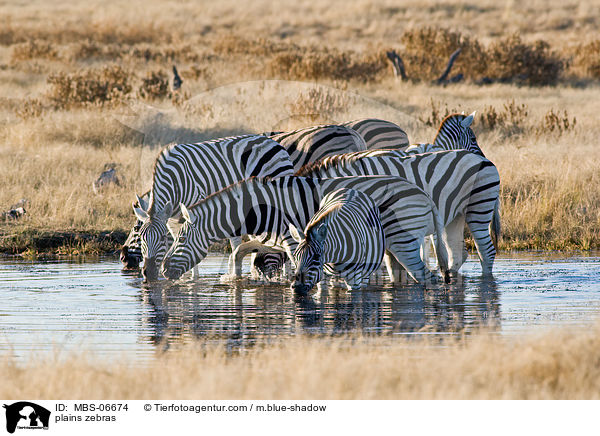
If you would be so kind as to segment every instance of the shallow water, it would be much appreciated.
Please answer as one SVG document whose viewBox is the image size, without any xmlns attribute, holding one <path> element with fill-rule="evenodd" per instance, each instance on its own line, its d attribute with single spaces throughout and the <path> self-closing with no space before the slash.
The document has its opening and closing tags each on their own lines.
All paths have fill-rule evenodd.
<svg viewBox="0 0 600 436">
<path fill-rule="evenodd" d="M 208 337 L 212 341 L 221 341 L 229 347 L 246 347 L 260 339 L 306 334 L 338 334 L 357 331 L 368 334 L 414 335 L 466 333 L 483 326 L 503 334 L 521 334 L 549 326 L 567 325 L 585 328 L 595 321 L 600 311 L 600 257 L 580 255 L 562 258 L 526 253 L 498 256 L 494 269 L 496 279 L 492 282 L 479 280 L 480 265 L 473 256 L 463 267 L 463 283 L 424 291 L 417 287 L 392 288 L 388 285 L 374 286 L 365 291 L 353 293 L 337 289 L 297 301 L 285 285 L 267 285 L 246 281 L 234 284 L 221 284 L 219 278 L 227 269 L 224 256 L 209 256 L 203 263 L 199 280 L 185 278 L 175 284 L 165 281 L 147 288 L 138 276 L 121 273 L 119 261 L 105 259 L 46 262 L 15 260 L 0 260 L 0 291 L 3 297 L 0 309 L 0 354 L 10 353 L 20 358 L 55 350 L 68 351 L 76 349 L 90 350 L 98 357 L 114 358 L 127 354 L 145 358 L 155 352 L 198 337 Z"/>
</svg>

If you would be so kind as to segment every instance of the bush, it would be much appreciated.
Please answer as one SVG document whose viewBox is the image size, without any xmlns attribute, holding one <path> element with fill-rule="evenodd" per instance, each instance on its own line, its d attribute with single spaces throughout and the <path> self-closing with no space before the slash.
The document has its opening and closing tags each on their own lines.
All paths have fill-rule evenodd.
<svg viewBox="0 0 600 436">
<path fill-rule="evenodd" d="M 47 83 L 51 86 L 47 96 L 58 108 L 68 108 L 75 105 L 117 103 L 121 101 L 125 95 L 131 92 L 132 88 L 130 84 L 128 73 L 119 66 L 109 66 L 99 69 L 92 69 L 82 70 L 71 74 L 67 74 L 63 72 L 52 74 L 48 77 Z"/>
<path fill-rule="evenodd" d="M 580 76 L 589 77 L 596 79 L 600 79 L 600 40 L 596 40 L 589 43 L 580 45 L 575 48 L 570 67 L 571 70 Z"/>
<path fill-rule="evenodd" d="M 491 130 L 499 129 L 505 136 L 509 136 L 521 133 L 525 130 L 528 119 L 528 109 L 526 104 L 517 104 L 514 99 L 504 104 L 502 110 L 497 110 L 492 106 L 485 107 L 481 118 L 481 124 L 484 129 Z"/>
<path fill-rule="evenodd" d="M 142 79 L 142 83 L 138 90 L 138 94 L 141 98 L 152 99 L 163 99 L 169 95 L 169 83 L 167 75 L 160 70 L 147 73 L 146 77 Z"/>
<path fill-rule="evenodd" d="M 310 88 L 307 93 L 302 93 L 288 108 L 292 116 L 309 116 L 314 123 L 320 120 L 324 122 L 333 119 L 336 113 L 346 110 L 352 102 L 352 97 L 347 93 L 332 89 L 321 87 Z"/>
<path fill-rule="evenodd" d="M 370 55 L 362 55 L 355 52 L 324 49 L 310 49 L 304 51 L 280 53 L 272 58 L 267 64 L 267 74 L 274 77 L 292 80 L 316 80 L 320 79 L 343 80 L 357 80 L 365 82 L 374 80 L 379 74 L 387 69 L 386 57 L 383 52 Z"/>
<path fill-rule="evenodd" d="M 555 52 L 551 51 L 547 42 L 537 41 L 532 45 L 523 43 L 518 33 L 492 44 L 489 48 L 485 76 L 502 81 L 517 81 L 534 86 L 555 85 L 565 64 Z"/>
<path fill-rule="evenodd" d="M 565 109 L 561 115 L 560 111 L 555 112 L 551 108 L 543 117 L 539 125 L 535 130 L 535 132 L 538 136 L 547 135 L 549 134 L 559 136 L 574 129 L 576 125 L 576 118 L 569 119 L 569 115 Z"/>
<path fill-rule="evenodd" d="M 41 117 L 45 109 L 44 104 L 38 99 L 30 99 L 28 98 L 23 101 L 22 105 L 18 106 L 15 110 L 16 115 L 20 118 L 24 120 L 32 118 L 36 118 Z"/>
<path fill-rule="evenodd" d="M 475 79 L 484 74 L 486 55 L 485 51 L 477 41 L 460 33 L 438 28 L 425 27 L 405 31 L 401 38 L 404 49 L 401 54 L 406 66 L 408 76 L 415 79 L 430 81 L 435 79 L 443 73 L 450 56 L 456 49 L 461 48 L 461 52 L 452 69 L 452 74 L 462 73 L 466 78 Z"/>
<path fill-rule="evenodd" d="M 45 59 L 54 60 L 58 58 L 58 52 L 50 43 L 40 40 L 35 40 L 18 44 L 12 45 L 11 56 L 11 62 L 16 64 L 16 62 L 42 58 Z"/>
</svg>

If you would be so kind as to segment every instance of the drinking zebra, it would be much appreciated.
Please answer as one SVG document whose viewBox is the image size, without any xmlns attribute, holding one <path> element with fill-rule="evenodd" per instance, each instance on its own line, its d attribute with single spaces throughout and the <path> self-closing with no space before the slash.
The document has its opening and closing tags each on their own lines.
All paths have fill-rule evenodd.
<svg viewBox="0 0 600 436">
<path fill-rule="evenodd" d="M 465 221 L 473 237 L 478 252 L 484 275 L 491 275 L 496 252 L 493 241 L 498 237 L 500 226 L 498 209 L 499 199 L 499 175 L 495 166 L 483 156 L 466 150 L 452 150 L 406 156 L 403 152 L 390 150 L 377 150 L 330 157 L 306 167 L 297 174 L 304 177 L 343 177 L 365 175 L 393 175 L 405 178 L 414 183 L 429 194 L 440 212 L 444 227 L 444 240 L 448 248 L 450 271 L 455 274 L 465 261 L 464 238 L 464 227 Z M 397 270 L 386 256 L 388 271 L 395 281 L 399 279 Z"/>
<path fill-rule="evenodd" d="M 154 190 L 159 189 L 158 195 L 163 198 L 164 207 L 170 200 L 171 214 L 177 214 L 172 205 L 177 205 L 177 196 L 181 197 L 184 204 L 190 205 L 207 195 L 232 183 L 253 176 L 278 176 L 287 174 L 291 157 L 291 165 L 296 170 L 302 166 L 335 153 L 365 150 L 366 146 L 360 135 L 350 129 L 334 125 L 325 125 L 296 130 L 292 132 L 274 135 L 278 143 L 285 147 L 288 158 L 285 171 L 271 171 L 269 166 L 283 159 L 280 148 L 275 152 L 260 151 L 266 140 L 264 136 L 258 135 L 243 149 L 244 156 L 236 155 L 230 148 L 240 147 L 229 138 L 210 141 L 200 144 L 213 144 L 209 148 L 191 145 L 193 152 L 178 153 L 176 158 L 166 159 L 174 162 L 159 167 L 160 154 L 155 168 L 151 202 L 154 197 Z M 142 273 L 153 281 L 157 275 L 155 265 L 160 262 L 159 253 L 167 250 L 160 238 L 168 228 L 162 223 L 166 217 L 156 212 L 155 224 L 149 224 L 146 228 L 140 227 L 145 233 L 140 235 L 140 251 L 149 250 L 152 256 L 142 256 L 149 261 L 149 267 L 144 266 Z M 264 158 L 259 165 L 266 165 L 265 171 L 255 168 L 250 172 L 245 169 L 250 163 L 246 162 L 249 156 L 259 157 L 262 153 Z M 134 208 L 139 219 L 147 220 L 148 214 L 138 208 Z M 232 273 L 239 274 L 241 270 L 241 265 L 232 265 Z M 240 238 L 232 240 L 232 249 L 241 243 Z M 259 148 L 251 152 L 252 143 Z M 270 139 L 270 146 L 276 143 Z M 132 242 L 136 239 L 130 234 Z M 159 260 L 153 262 L 152 257 Z M 239 166 L 238 171 L 233 167 Z"/>
<path fill-rule="evenodd" d="M 390 122 L 376 119 L 364 119 L 346 122 L 342 125 L 352 128 L 361 134 L 369 149 L 380 149 L 384 148 L 402 150 L 405 155 L 421 154 L 427 152 L 457 149 L 465 149 L 484 156 L 477 142 L 476 136 L 470 127 L 474 119 L 475 112 L 469 115 L 455 113 L 446 116 L 440 124 L 433 143 L 419 144 L 408 146 L 408 139 L 400 127 Z M 285 259 L 282 254 L 270 253 L 262 253 L 257 255 L 254 264 L 258 271 L 268 278 L 274 276 L 280 269 Z M 389 269 L 399 269 L 393 259 L 386 256 L 386 263 Z M 466 250 L 463 246 L 463 254 L 462 259 L 466 260 Z M 459 268 L 464 263 L 460 262 Z M 432 239 L 432 245 L 436 245 Z"/>
<path fill-rule="evenodd" d="M 140 207 L 134 207 L 134 212 L 142 224 L 139 230 L 141 250 L 144 262 L 142 273 L 146 280 L 156 280 L 158 276 L 158 265 L 161 260 L 158 256 L 164 252 L 167 234 L 172 229 L 173 223 L 169 219 L 178 217 L 180 213 L 179 204 L 193 204 L 203 198 L 237 181 L 254 176 L 276 177 L 290 174 L 293 170 L 288 153 L 276 142 L 261 135 L 248 135 L 218 139 L 194 144 L 177 144 L 166 147 L 159 154 L 154 166 L 152 187 L 147 211 Z"/>
<path fill-rule="evenodd" d="M 269 234 L 277 238 L 275 243 L 291 257 L 297 244 L 289 233 L 289 225 L 293 224 L 297 228 L 304 228 L 318 209 L 320 201 L 327 193 L 344 188 L 355 189 L 369 195 L 378 206 L 385 235 L 387 248 L 417 282 L 423 283 L 431 278 L 431 273 L 426 268 L 420 256 L 420 247 L 426 234 L 436 233 L 441 241 L 442 222 L 431 198 L 417 186 L 399 177 L 348 177 L 318 180 L 308 178 L 287 176 L 271 180 L 255 178 L 238 183 L 212 195 L 189 208 L 182 204 L 181 208 L 184 222 L 163 261 L 162 274 L 167 278 L 176 279 L 205 257 L 209 246 L 216 241 L 246 234 L 251 235 Z M 436 252 L 441 270 L 445 275 L 447 268 L 447 255 L 444 245 L 439 243 Z M 231 256 L 244 256 L 240 245 Z"/>
<path fill-rule="evenodd" d="M 358 290 L 368 283 L 370 274 L 380 267 L 385 250 L 385 237 L 378 207 L 370 197 L 359 191 L 345 188 L 331 192 L 322 199 L 319 209 L 309 222 L 302 234 L 290 224 L 290 233 L 299 244 L 294 253 L 295 264 L 297 265 L 293 286 L 294 292 L 306 294 L 321 280 L 324 270 L 330 275 L 340 274 L 351 290 Z"/>
</svg>

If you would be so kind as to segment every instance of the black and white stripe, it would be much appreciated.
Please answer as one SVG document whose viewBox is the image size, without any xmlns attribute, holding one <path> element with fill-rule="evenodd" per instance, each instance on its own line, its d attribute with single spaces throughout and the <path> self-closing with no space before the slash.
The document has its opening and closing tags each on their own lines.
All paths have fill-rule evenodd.
<svg viewBox="0 0 600 436">
<path fill-rule="evenodd" d="M 252 143 L 259 147 L 252 155 L 246 147 L 241 156 L 224 149 L 241 146 L 231 138 L 225 138 L 198 144 L 180 144 L 169 147 L 169 156 L 164 156 L 166 149 L 159 155 L 155 169 L 170 171 L 160 178 L 156 196 L 159 201 L 164 198 L 182 196 L 184 204 L 189 205 L 210 193 L 241 179 L 238 174 L 243 174 L 245 178 L 252 176 L 266 176 L 285 175 L 288 171 L 273 171 L 268 168 L 257 171 L 247 159 L 254 158 L 266 146 L 255 138 Z M 294 170 L 298 170 L 304 165 L 334 154 L 365 150 L 366 146 L 361 136 L 351 129 L 334 125 L 324 125 L 301 129 L 290 132 L 272 132 L 264 135 L 271 136 L 286 149 Z M 135 263 L 137 252 L 142 252 L 141 239 L 136 233 L 141 227 L 138 220 L 128 238 L 126 245 L 122 249 L 122 259 L 127 265 Z M 155 248 L 148 251 L 155 254 L 156 261 L 160 262 L 161 257 L 159 253 L 163 244 L 155 234 L 152 239 Z M 274 163 L 279 162 L 280 154 L 274 153 L 272 157 L 267 153 L 267 159 L 261 164 L 268 165 L 269 159 Z M 171 162 L 178 167 L 175 173 L 185 173 L 179 176 L 167 168 Z M 179 191 L 169 195 L 169 190 L 179 186 Z M 238 172 L 232 170 L 235 165 L 240 165 Z M 168 164 L 159 165 L 161 157 Z M 232 242 L 232 248 L 238 245 L 240 241 Z M 271 255 L 275 258 L 281 260 L 281 256 Z M 160 183 L 165 177 L 168 183 Z M 193 202 L 189 204 L 189 198 L 195 198 Z M 220 143 L 221 149 L 214 146 Z M 180 186 L 179 181 L 186 183 Z M 164 226 L 156 225 L 164 230 Z"/>
<path fill-rule="evenodd" d="M 170 145 L 161 151 L 155 163 L 149 204 L 147 212 L 140 208 L 134 208 L 137 216 L 143 223 L 139 230 L 141 249 L 144 261 L 142 272 L 146 279 L 155 280 L 158 276 L 158 267 L 168 231 L 168 220 L 179 215 L 179 204 L 190 205 L 211 194 L 237 181 L 256 176 L 275 177 L 289 174 L 294 170 L 289 155 L 281 145 L 274 141 L 261 135 L 247 135 L 219 139 L 193 144 L 180 144 Z"/>
<path fill-rule="evenodd" d="M 433 143 L 414 144 L 404 150 L 408 154 L 423 154 L 421 153 L 449 150 L 455 150 L 464 149 L 483 156 L 484 155 L 478 144 L 476 136 L 470 126 L 474 120 L 475 112 L 467 116 L 463 114 L 453 114 L 449 115 L 442 121 L 434 139 Z"/>
<path fill-rule="evenodd" d="M 479 254 L 484 275 L 491 275 L 496 251 L 492 239 L 492 232 L 497 229 L 492 222 L 496 220 L 494 216 L 499 200 L 499 175 L 495 165 L 481 155 L 465 150 L 455 150 L 406 156 L 404 152 L 389 150 L 377 150 L 330 157 L 303 169 L 297 174 L 306 177 L 341 177 L 365 175 L 394 175 L 405 178 L 418 186 L 430 195 L 438 209 L 444 226 L 444 239 L 448 245 L 450 269 L 454 272 L 458 271 L 465 259 L 463 230 L 465 221 L 473 237 Z"/>
<path fill-rule="evenodd" d="M 283 146 L 288 152 L 295 169 L 298 170 L 309 163 L 315 162 L 329 156 L 357 151 L 363 151 L 367 149 L 367 146 L 361 135 L 349 128 L 336 125 L 318 125 L 287 132 L 272 132 L 269 137 Z"/>
<path fill-rule="evenodd" d="M 364 140 L 369 150 L 382 149 L 395 149 L 402 150 L 409 146 L 409 140 L 406 132 L 397 125 L 389 121 L 373 118 L 365 118 L 342 123 L 341 125 L 349 128 L 357 132 Z"/>
<path fill-rule="evenodd" d="M 276 244 L 285 250 L 290 258 L 297 244 L 289 233 L 290 223 L 297 228 L 304 228 L 318 209 L 320 201 L 327 193 L 343 188 L 355 189 L 369 195 L 378 206 L 388 249 L 416 281 L 423 282 L 431 277 L 420 256 L 420 248 L 425 235 L 436 232 L 441 242 L 442 223 L 433 202 L 425 192 L 413 184 L 399 177 L 351 177 L 326 179 L 322 180 L 298 177 L 284 177 L 273 180 L 251 179 L 231 186 L 201 201 L 190 208 L 181 207 L 185 221 L 163 263 L 162 272 L 165 277 L 176 279 L 205 257 L 209 246 L 218 240 L 246 234 L 253 235 L 271 234 L 277 236 Z M 447 258 L 443 244 L 439 244 L 437 253 L 442 272 L 446 272 Z M 246 255 L 239 246 L 234 256 Z"/>
<path fill-rule="evenodd" d="M 291 228 L 291 234 L 299 244 L 294 253 L 295 264 L 297 265 L 293 287 L 297 293 L 307 293 L 322 279 L 323 269 L 329 275 L 341 275 L 350 290 L 358 290 L 367 284 L 371 273 L 380 267 L 386 247 L 385 236 L 378 207 L 368 195 L 352 189 L 345 188 L 328 193 L 322 200 L 319 209 L 308 223 L 302 234 L 296 228 Z"/>
</svg>

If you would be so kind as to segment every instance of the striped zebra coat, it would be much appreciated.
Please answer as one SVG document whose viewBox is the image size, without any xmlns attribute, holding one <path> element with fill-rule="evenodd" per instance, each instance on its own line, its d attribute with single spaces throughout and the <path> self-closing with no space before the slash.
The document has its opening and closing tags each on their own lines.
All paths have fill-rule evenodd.
<svg viewBox="0 0 600 436">
<path fill-rule="evenodd" d="M 402 152 L 390 150 L 376 150 L 329 157 L 298 172 L 298 176 L 323 178 L 368 175 L 393 175 L 405 178 L 414 183 L 430 195 L 438 209 L 445 227 L 444 236 L 449 255 L 450 270 L 455 274 L 464 262 L 464 227 L 465 221 L 475 241 L 484 275 L 491 275 L 496 251 L 492 238 L 496 238 L 500 228 L 497 210 L 499 202 L 499 175 L 495 166 L 484 157 L 467 150 L 453 150 L 407 156 Z M 397 271 L 387 271 L 395 276 L 393 280 L 398 280 Z"/>
<path fill-rule="evenodd" d="M 213 144 L 210 148 L 190 145 L 186 146 L 195 148 L 193 153 L 185 155 L 178 159 L 182 181 L 186 181 L 185 186 L 179 186 L 180 195 L 174 192 L 174 196 L 181 195 L 184 199 L 184 203 L 189 205 L 211 192 L 240 180 L 238 173 L 233 175 L 231 165 L 240 165 L 240 174 L 245 174 L 245 178 L 252 176 L 268 176 L 276 174 L 255 171 L 251 174 L 243 168 L 245 162 L 236 161 L 234 153 L 225 151 L 229 147 L 237 147 L 237 143 L 232 143 L 230 137 L 206 142 L 201 144 Z M 339 153 L 365 150 L 366 146 L 360 135 L 350 129 L 344 127 L 327 125 L 306 128 L 286 133 L 269 133 L 286 149 L 294 170 L 299 170 L 303 166 L 327 156 Z M 122 250 L 122 261 L 128 266 L 139 262 L 135 255 L 142 252 L 140 231 L 141 225 L 139 220 L 133 228 Z M 162 256 L 162 252 L 166 251 L 166 247 L 158 243 L 155 251 L 158 264 Z M 168 183 L 161 189 L 164 197 L 169 189 L 174 189 L 175 184 Z M 231 241 L 233 250 L 240 243 L 239 239 Z M 143 218 L 147 209 L 143 208 L 140 214 Z M 234 271 L 241 270 L 241 265 L 237 265 Z M 189 198 L 196 198 L 192 203 L 187 202 Z M 218 144 L 223 148 L 222 152 L 218 152 Z M 192 160 L 188 164 L 184 162 L 188 157 Z M 222 178 L 227 179 L 227 183 L 222 185 Z M 261 141 L 255 141 L 262 148 Z M 193 191 L 200 190 L 199 196 Z M 280 171 L 279 176 L 287 173 Z M 209 178 L 208 182 L 204 180 L 205 176 Z M 260 154 L 260 149 L 255 152 Z M 280 159 L 279 154 L 275 159 Z"/>
<path fill-rule="evenodd" d="M 142 273 L 146 280 L 156 280 L 158 276 L 157 258 L 164 249 L 169 228 L 168 221 L 171 217 L 177 218 L 180 213 L 179 204 L 190 205 L 211 194 L 237 181 L 256 176 L 275 177 L 289 174 L 294 171 L 287 152 L 279 143 L 260 135 L 241 136 L 225 138 L 193 144 L 177 144 L 168 146 L 161 151 L 155 163 L 149 204 L 147 212 L 141 208 L 134 208 L 135 215 L 143 223 L 139 230 L 141 250 L 144 262 Z"/>
<path fill-rule="evenodd" d="M 284 249 L 290 258 L 297 245 L 289 232 L 289 225 L 293 224 L 297 228 L 304 228 L 318 209 L 320 201 L 327 193 L 344 188 L 354 189 L 369 195 L 378 206 L 386 239 L 386 247 L 416 281 L 423 283 L 431 278 L 431 273 L 426 268 L 420 256 L 420 247 L 425 236 L 432 231 L 441 237 L 442 223 L 433 201 L 423 190 L 401 178 L 395 177 L 356 177 L 325 179 L 321 180 L 297 177 L 283 177 L 273 180 L 253 179 L 238 183 L 208 197 L 190 208 L 181 206 L 185 221 L 163 261 L 162 274 L 167 278 L 176 279 L 205 257 L 209 246 L 218 240 L 246 234 L 251 235 L 269 234 L 277 237 L 277 244 Z M 442 271 L 446 273 L 447 255 L 444 246 L 440 243 L 437 248 L 438 261 Z M 234 255 L 243 255 L 239 246 Z"/>
<path fill-rule="evenodd" d="M 355 130 L 363 136 L 369 150 L 386 148 L 400 150 L 406 155 L 420 154 L 428 152 L 458 149 L 465 149 L 484 156 L 477 142 L 475 134 L 470 127 L 474 119 L 475 112 L 469 115 L 461 114 L 450 114 L 441 122 L 432 144 L 417 144 L 409 147 L 407 135 L 396 124 L 387 121 L 376 119 L 364 119 L 352 121 L 342 124 Z M 285 259 L 280 255 L 276 254 L 262 253 L 257 256 L 254 266 L 266 277 L 274 276 L 279 270 Z M 393 264 L 393 260 L 386 256 L 386 262 L 388 270 L 397 269 Z M 463 249 L 462 259 L 466 259 L 466 249 Z M 432 240 L 434 247 L 436 243 Z"/>
<path fill-rule="evenodd" d="M 372 118 L 366 118 L 346 122 L 341 124 L 341 126 L 347 127 L 357 132 L 364 140 L 369 150 L 380 149 L 395 149 L 402 150 L 409 146 L 409 141 L 406 132 L 397 125 L 389 121 Z"/>
<path fill-rule="evenodd" d="M 386 247 L 384 232 L 378 207 L 368 195 L 356 190 L 346 188 L 331 192 L 322 199 L 318 210 L 308 223 L 302 234 L 292 225 L 289 232 L 299 244 L 294 253 L 295 264 L 297 265 L 293 288 L 297 293 L 306 294 L 322 279 L 323 269 L 330 275 L 339 274 L 351 290 L 358 290 L 367 284 L 371 273 L 380 267 Z"/>
<path fill-rule="evenodd" d="M 467 116 L 463 114 L 450 114 L 441 122 L 435 137 L 433 143 L 424 143 L 411 145 L 403 150 L 407 154 L 419 154 L 438 151 L 464 149 L 485 157 L 477 142 L 476 136 L 470 127 L 474 119 L 475 111 Z"/>
</svg>

